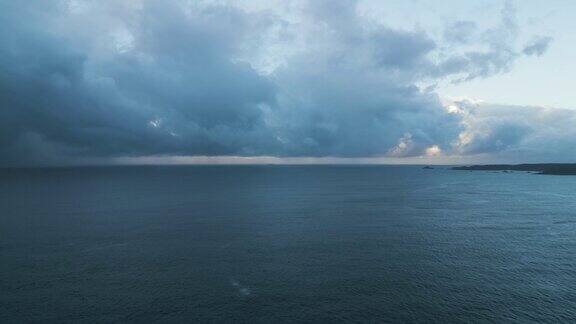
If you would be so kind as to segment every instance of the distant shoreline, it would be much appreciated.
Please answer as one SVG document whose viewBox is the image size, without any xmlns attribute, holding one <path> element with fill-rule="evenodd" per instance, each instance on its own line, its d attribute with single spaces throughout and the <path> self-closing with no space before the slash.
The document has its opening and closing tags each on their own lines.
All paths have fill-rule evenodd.
<svg viewBox="0 0 576 324">
<path fill-rule="evenodd" d="M 477 171 L 512 171 L 535 172 L 542 174 L 555 175 L 576 175 L 576 163 L 546 163 L 542 164 L 522 164 L 510 165 L 506 164 L 484 165 L 478 165 L 464 166 L 452 167 L 452 170 Z"/>
</svg>

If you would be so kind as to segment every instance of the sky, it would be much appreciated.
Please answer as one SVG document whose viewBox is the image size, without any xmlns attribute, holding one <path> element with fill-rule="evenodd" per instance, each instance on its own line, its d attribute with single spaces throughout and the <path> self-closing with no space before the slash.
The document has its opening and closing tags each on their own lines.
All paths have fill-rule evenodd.
<svg viewBox="0 0 576 324">
<path fill-rule="evenodd" d="M 152 0 L 100 1 L 70 0 L 16 1 L 0 0 L 0 166 L 24 166 L 101 164 L 264 163 L 406 163 L 445 164 L 547 162 L 573 162 L 576 151 L 576 100 L 569 89 L 576 75 L 575 21 L 570 13 L 576 12 L 575 1 L 423 0 L 394 1 L 358 0 L 254 0 L 250 1 L 204 0 Z"/>
</svg>

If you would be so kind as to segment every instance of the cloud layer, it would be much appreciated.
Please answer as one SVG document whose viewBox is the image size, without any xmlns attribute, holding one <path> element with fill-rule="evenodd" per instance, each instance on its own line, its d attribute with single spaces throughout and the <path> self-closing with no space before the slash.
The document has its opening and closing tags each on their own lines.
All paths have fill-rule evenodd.
<svg viewBox="0 0 576 324">
<path fill-rule="evenodd" d="M 0 165 L 18 165 L 60 163 L 80 158 L 101 158 L 168 155 L 190 156 L 367 157 L 402 157 L 448 154 L 475 154 L 519 150 L 536 154 L 539 149 L 551 150 L 545 142 L 551 140 L 559 148 L 566 144 L 552 124 L 555 118 L 574 119 L 570 111 L 550 111 L 517 107 L 483 108 L 463 101 L 447 104 L 434 93 L 434 85 L 439 82 L 464 82 L 508 71 L 519 57 L 543 55 L 552 40 L 548 37 L 537 37 L 527 44 L 518 44 L 519 31 L 512 6 L 504 6 L 499 24 L 483 31 L 472 21 L 457 21 L 450 24 L 440 37 L 419 29 L 396 29 L 371 20 L 357 12 L 357 1 L 303 1 L 278 3 L 279 10 L 248 8 L 237 3 L 139 0 L 118 2 L 70 0 L 31 2 L 1 1 L 0 7 Z"/>
<path fill-rule="evenodd" d="M 480 103 L 475 103 L 468 100 L 461 100 L 451 103 L 451 107 L 461 116 L 464 129 L 459 135 L 458 139 L 453 143 L 454 153 L 461 155 L 490 155 L 517 162 L 530 161 L 539 162 L 537 161 L 552 162 L 557 161 L 570 162 L 576 154 L 576 128 L 576 111 L 572 110 L 537 107 L 511 106 Z"/>
</svg>

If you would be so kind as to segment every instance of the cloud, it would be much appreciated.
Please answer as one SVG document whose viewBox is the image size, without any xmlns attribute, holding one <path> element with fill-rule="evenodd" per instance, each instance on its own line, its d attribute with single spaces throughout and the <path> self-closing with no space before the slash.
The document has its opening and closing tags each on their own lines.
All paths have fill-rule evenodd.
<svg viewBox="0 0 576 324">
<path fill-rule="evenodd" d="M 497 159 L 522 162 L 523 161 L 571 161 L 576 153 L 576 131 L 573 126 L 576 122 L 576 111 L 567 109 L 560 109 L 540 107 L 502 105 L 476 102 L 463 99 L 455 101 L 450 104 L 462 118 L 463 129 L 454 142 L 451 148 L 453 154 L 464 155 L 488 154 Z"/>
<path fill-rule="evenodd" d="M 3 116 L 1 137 L 4 163 L 32 158 L 34 152 L 38 152 L 37 160 L 48 158 L 39 147 L 55 147 L 52 156 L 82 155 L 95 156 L 166 154 L 237 154 L 254 137 L 263 142 L 269 134 L 258 134 L 265 131 L 260 104 L 273 101 L 274 85 L 247 64 L 231 62 L 231 57 L 243 40 L 251 37 L 251 30 L 258 21 L 250 21 L 250 17 L 231 8 L 214 6 L 185 14 L 177 3 L 165 5 L 158 1 L 149 1 L 136 8 L 114 8 L 112 2 L 84 3 L 88 8 L 81 12 L 74 12 L 56 2 L 33 6 L 3 3 L 1 59 Z M 21 19 L 34 22 L 30 25 L 18 23 Z M 118 34 L 127 36 L 119 41 Z M 119 10 L 110 14 L 111 9 Z"/>
<path fill-rule="evenodd" d="M 457 21 L 452 23 L 445 29 L 444 34 L 444 38 L 449 42 L 466 44 L 470 43 L 473 39 L 475 35 L 474 34 L 478 31 L 478 27 L 476 23 L 472 21 Z"/>
<path fill-rule="evenodd" d="M 541 56 L 546 52 L 549 47 L 551 42 L 552 42 L 553 38 L 551 37 L 545 36 L 547 37 L 538 37 L 534 39 L 524 47 L 523 52 L 525 55 L 532 56 Z"/>
<path fill-rule="evenodd" d="M 523 55 L 530 55 L 515 49 L 520 29 L 516 16 L 516 10 L 511 1 L 507 1 L 501 11 L 499 24 L 486 30 L 480 30 L 474 22 L 464 21 L 458 21 L 448 26 L 443 37 L 448 41 L 447 52 L 456 54 L 441 53 L 446 57 L 433 67 L 432 74 L 436 77 L 445 77 L 451 79 L 452 83 L 459 83 L 471 81 L 475 79 L 488 77 L 507 72 L 511 69 L 516 60 Z"/>
<path fill-rule="evenodd" d="M 356 11 L 357 1 L 310 1 L 278 10 L 249 10 L 237 3 L 139 0 L 119 2 L 109 0 L 97 1 L 69 0 L 33 2 L 0 2 L 0 165 L 21 165 L 62 163 L 83 157 L 95 159 L 146 156 L 233 156 L 332 157 L 411 156 L 449 154 L 463 130 L 473 132 L 470 116 L 449 111 L 434 92 L 419 85 L 447 79 L 461 82 L 506 71 L 522 53 L 516 49 L 517 28 L 512 7 L 505 7 L 499 26 L 483 31 L 474 25 L 457 23 L 451 28 L 463 28 L 461 33 L 445 33 L 445 41 L 424 31 L 397 29 L 370 21 Z M 518 144 L 531 130 L 520 125 L 513 131 L 501 120 L 503 130 L 468 145 L 461 145 L 458 152 L 471 153 L 506 149 Z M 541 40 L 523 49 L 525 55 L 540 55 L 550 41 Z M 503 144 L 494 144 L 497 138 L 507 137 Z"/>
</svg>

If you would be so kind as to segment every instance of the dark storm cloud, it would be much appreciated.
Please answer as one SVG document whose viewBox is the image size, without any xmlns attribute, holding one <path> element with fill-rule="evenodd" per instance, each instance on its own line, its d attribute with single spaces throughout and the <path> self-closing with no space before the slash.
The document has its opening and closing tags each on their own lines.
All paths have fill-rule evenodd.
<svg viewBox="0 0 576 324">
<path fill-rule="evenodd" d="M 501 25 L 491 31 L 468 31 L 450 36 L 448 50 L 424 31 L 405 31 L 370 23 L 357 14 L 355 1 L 310 1 L 296 23 L 271 12 L 248 12 L 236 6 L 172 1 L 136 1 L 116 2 L 50 1 L 30 2 L 2 1 L 0 8 L 0 165 L 60 163 L 80 157 L 105 157 L 165 155 L 308 156 L 413 156 L 425 154 L 432 145 L 450 152 L 454 141 L 465 128 L 462 115 L 447 111 L 436 94 L 420 89 L 417 84 L 447 78 L 463 81 L 505 71 L 520 54 L 514 48 L 516 28 L 510 8 L 504 11 Z M 475 33 L 481 35 L 485 49 L 452 51 Z M 540 54 L 548 46 L 533 44 L 523 49 L 526 55 Z M 522 138 L 528 131 L 520 127 L 509 138 Z M 486 150 L 483 143 L 469 152 Z M 263 62 L 271 62 L 272 68 L 261 68 Z"/>
<path fill-rule="evenodd" d="M 243 148 L 254 143 L 264 145 L 269 134 L 262 126 L 262 114 L 257 104 L 273 101 L 274 87 L 270 81 L 256 73 L 248 64 L 232 64 L 229 56 L 254 23 L 246 16 L 228 8 L 215 7 L 187 18 L 179 6 L 147 1 L 138 13 L 137 26 L 124 26 L 102 12 L 109 9 L 102 5 L 94 5 L 86 15 L 93 13 L 102 20 L 88 21 L 98 28 L 100 23 L 120 24 L 115 28 L 128 28 L 135 40 L 130 53 L 117 51 L 113 43 L 131 40 L 115 40 L 111 31 L 101 37 L 98 30 L 81 30 L 78 40 L 72 33 L 58 30 L 60 22 L 74 28 L 75 21 L 67 17 L 60 3 L 44 3 L 38 6 L 3 2 L 2 7 L 2 42 L 0 46 L 2 118 L 2 162 L 6 163 L 73 155 L 101 156 L 163 154 L 197 154 L 212 155 L 239 154 Z M 128 19 L 122 11 L 119 18 Z M 21 19 L 33 25 L 22 24 Z"/>
</svg>

